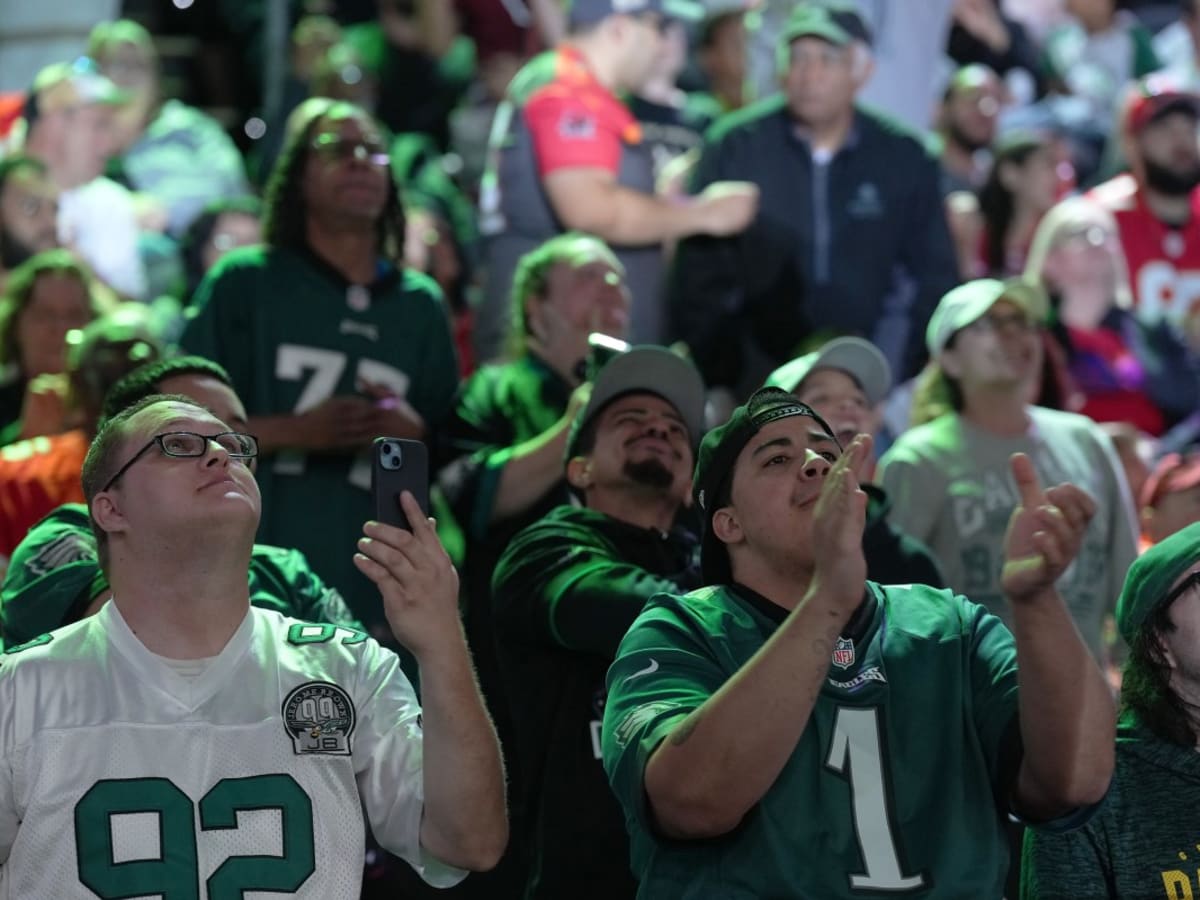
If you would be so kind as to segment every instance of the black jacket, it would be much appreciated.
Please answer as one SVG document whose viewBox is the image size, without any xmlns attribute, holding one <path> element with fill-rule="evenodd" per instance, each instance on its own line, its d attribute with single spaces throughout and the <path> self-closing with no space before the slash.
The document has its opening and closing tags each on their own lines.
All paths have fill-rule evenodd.
<svg viewBox="0 0 1200 900">
<path fill-rule="evenodd" d="M 849 141 L 825 165 L 815 163 L 780 95 L 724 118 L 709 132 L 693 183 L 695 193 L 716 180 L 752 180 L 761 190 L 757 219 L 741 235 L 729 238 L 692 237 L 680 244 L 671 276 L 670 305 L 672 335 L 688 343 L 707 383 L 746 389 L 756 387 L 769 369 L 797 355 L 798 344 L 818 332 L 859 334 L 882 348 L 899 377 L 915 374 L 924 358 L 924 328 L 940 297 L 958 282 L 957 263 L 942 204 L 938 165 L 920 139 L 880 115 L 858 109 Z"/>
<path fill-rule="evenodd" d="M 526 900 L 631 900 L 636 893 L 622 813 L 610 789 L 599 756 L 600 726 L 607 694 L 604 678 L 623 636 L 655 593 L 683 593 L 700 586 L 697 539 L 681 527 L 665 533 L 639 527 L 587 508 L 561 506 L 516 535 L 494 570 L 493 597 L 498 649 L 515 727 L 517 756 L 524 782 L 521 794 L 509 800 L 531 825 L 531 870 Z"/>
<path fill-rule="evenodd" d="M 931 551 L 920 541 L 897 530 L 886 518 L 892 504 L 884 489 L 875 485 L 864 485 L 863 489 L 868 498 L 867 519 L 863 537 L 863 547 L 868 569 L 868 580 L 883 584 L 923 584 L 938 588 L 947 587 L 941 571 Z"/>
</svg>

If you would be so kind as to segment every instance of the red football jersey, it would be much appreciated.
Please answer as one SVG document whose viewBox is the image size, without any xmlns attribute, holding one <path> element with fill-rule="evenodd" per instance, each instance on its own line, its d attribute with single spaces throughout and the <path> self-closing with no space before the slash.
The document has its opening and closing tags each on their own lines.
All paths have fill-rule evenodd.
<svg viewBox="0 0 1200 900">
<path fill-rule="evenodd" d="M 1136 315 L 1150 325 L 1165 317 L 1188 337 L 1192 347 L 1200 346 L 1200 188 L 1192 193 L 1192 217 L 1183 228 L 1174 228 L 1157 219 L 1146 204 L 1132 175 L 1123 174 L 1094 188 L 1089 195 L 1112 213 L 1116 219 L 1129 271 Z"/>
</svg>

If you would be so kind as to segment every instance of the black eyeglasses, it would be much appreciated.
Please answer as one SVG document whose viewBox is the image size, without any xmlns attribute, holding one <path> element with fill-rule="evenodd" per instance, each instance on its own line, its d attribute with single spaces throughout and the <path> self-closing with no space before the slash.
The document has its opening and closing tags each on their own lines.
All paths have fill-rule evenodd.
<svg viewBox="0 0 1200 900">
<path fill-rule="evenodd" d="M 106 491 L 143 456 L 154 446 L 158 446 L 164 455 L 176 458 L 196 458 L 204 456 L 208 450 L 210 442 L 216 442 L 231 458 L 244 460 L 255 458 L 258 454 L 257 438 L 253 435 L 236 432 L 226 432 L 210 435 L 180 431 L 156 435 L 110 478 L 101 490 Z"/>
<path fill-rule="evenodd" d="M 326 161 L 346 161 L 353 159 L 366 162 L 377 167 L 388 166 L 389 158 L 386 147 L 379 139 L 359 138 L 344 138 L 338 134 L 330 132 L 316 136 L 310 145 Z"/>
<path fill-rule="evenodd" d="M 983 332 L 999 332 L 1011 330 L 1021 333 L 1028 333 L 1036 329 L 1036 324 L 1032 318 L 1024 313 L 998 314 L 987 313 L 963 328 Z"/>
</svg>

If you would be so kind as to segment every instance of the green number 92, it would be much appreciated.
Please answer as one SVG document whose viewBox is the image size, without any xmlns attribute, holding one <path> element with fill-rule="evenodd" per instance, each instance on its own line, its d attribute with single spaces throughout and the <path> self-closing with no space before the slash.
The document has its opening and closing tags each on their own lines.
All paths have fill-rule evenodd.
<svg viewBox="0 0 1200 900">
<path fill-rule="evenodd" d="M 98 780 L 80 800 L 73 811 L 80 882 L 103 900 L 159 895 L 165 900 L 197 900 L 201 897 L 199 859 L 193 800 L 166 778 Z M 289 774 L 273 774 L 250 777 L 222 779 L 199 802 L 200 830 L 236 829 L 238 811 L 278 809 L 282 828 L 282 856 L 235 856 L 225 859 L 205 882 L 208 900 L 242 900 L 246 891 L 296 892 L 316 870 L 311 799 Z M 160 843 L 158 858 L 114 862 L 113 816 L 142 813 L 158 816 Z"/>
</svg>

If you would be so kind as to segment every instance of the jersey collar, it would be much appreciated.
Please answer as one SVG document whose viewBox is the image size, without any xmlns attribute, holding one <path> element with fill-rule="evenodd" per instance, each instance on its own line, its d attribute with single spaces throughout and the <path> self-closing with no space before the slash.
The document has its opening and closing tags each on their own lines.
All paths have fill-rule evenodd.
<svg viewBox="0 0 1200 900">
<path fill-rule="evenodd" d="M 107 635 L 116 652 L 133 667 L 145 684 L 169 697 L 188 712 L 194 711 L 219 691 L 232 675 L 251 643 L 255 621 L 249 606 L 242 622 L 206 671 L 194 678 L 185 678 L 149 650 L 133 632 L 113 601 L 109 600 L 95 616 L 96 623 Z"/>
</svg>

